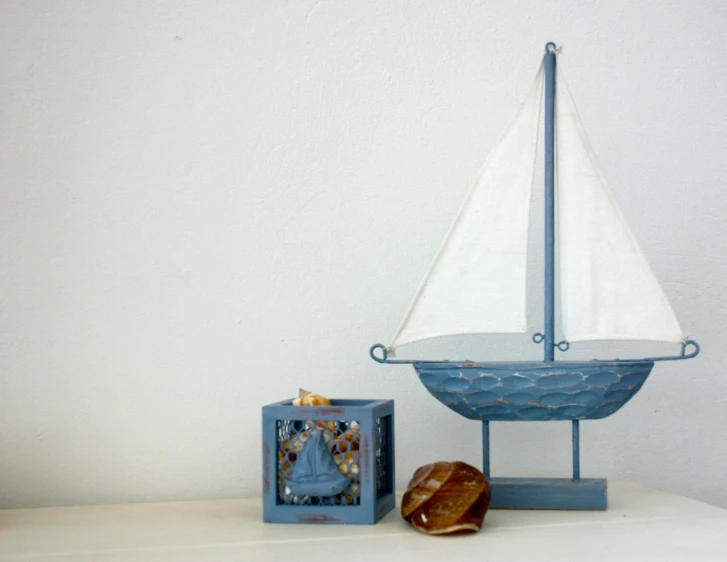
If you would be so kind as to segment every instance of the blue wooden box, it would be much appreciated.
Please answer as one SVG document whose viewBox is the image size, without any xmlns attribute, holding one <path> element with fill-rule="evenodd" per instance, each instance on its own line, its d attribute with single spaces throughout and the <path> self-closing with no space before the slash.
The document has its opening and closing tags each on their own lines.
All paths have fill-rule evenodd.
<svg viewBox="0 0 727 562">
<path fill-rule="evenodd" d="M 390 400 L 337 399 L 329 406 L 293 406 L 292 399 L 263 406 L 263 480 L 264 522 L 284 523 L 374 524 L 395 507 L 394 485 L 395 481 L 394 448 L 394 403 Z M 350 478 L 350 482 L 343 491 L 333 496 L 321 497 L 295 495 L 287 484 L 300 454 L 315 432 L 320 432 L 340 472 Z"/>
</svg>

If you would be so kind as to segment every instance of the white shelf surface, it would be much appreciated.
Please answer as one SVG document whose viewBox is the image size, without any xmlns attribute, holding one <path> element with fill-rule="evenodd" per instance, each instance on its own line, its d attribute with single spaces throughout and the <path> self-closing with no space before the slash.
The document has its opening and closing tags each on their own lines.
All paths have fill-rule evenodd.
<svg viewBox="0 0 727 562">
<path fill-rule="evenodd" d="M 495 510 L 488 512 L 483 529 L 475 535 L 452 537 L 430 537 L 418 533 L 400 518 L 398 507 L 377 525 L 357 526 L 263 524 L 261 500 L 247 499 L 10 510 L 0 510 L 0 560 L 125 562 L 129 561 L 162 562 L 284 561 L 289 562 L 424 561 L 487 560 L 495 562 L 582 561 L 727 561 L 727 510 L 680 496 L 627 482 L 609 483 L 609 510 L 602 512 L 507 511 Z"/>
</svg>

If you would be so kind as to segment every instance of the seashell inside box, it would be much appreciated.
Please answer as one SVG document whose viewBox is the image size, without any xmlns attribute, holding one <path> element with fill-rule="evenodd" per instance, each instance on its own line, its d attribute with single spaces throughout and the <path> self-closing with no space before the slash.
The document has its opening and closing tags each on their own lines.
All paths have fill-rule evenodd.
<svg viewBox="0 0 727 562">
<path fill-rule="evenodd" d="M 336 399 L 328 400 L 316 395 L 311 399 L 312 405 L 305 405 L 302 390 L 299 399 L 283 401 L 263 407 L 263 476 L 264 520 L 268 522 L 293 523 L 334 523 L 373 524 L 394 508 L 394 403 L 390 400 L 356 400 Z"/>
</svg>

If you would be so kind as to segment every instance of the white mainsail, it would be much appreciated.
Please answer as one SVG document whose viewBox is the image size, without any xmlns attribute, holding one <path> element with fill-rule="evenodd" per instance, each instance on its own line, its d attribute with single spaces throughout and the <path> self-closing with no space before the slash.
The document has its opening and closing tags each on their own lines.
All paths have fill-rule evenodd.
<svg viewBox="0 0 727 562">
<path fill-rule="evenodd" d="M 441 336 L 480 333 L 526 333 L 526 271 L 530 197 L 534 171 L 543 84 L 543 68 L 542 64 L 526 99 L 488 157 L 416 295 L 404 320 L 388 349 L 392 354 L 396 347 L 412 342 Z"/>
<path fill-rule="evenodd" d="M 600 340 L 649 340 L 680 343 L 684 336 L 674 312 L 643 254 L 606 182 L 595 157 L 567 85 L 559 68 L 556 79 L 557 191 L 560 300 L 564 336 L 569 341 Z"/>
</svg>

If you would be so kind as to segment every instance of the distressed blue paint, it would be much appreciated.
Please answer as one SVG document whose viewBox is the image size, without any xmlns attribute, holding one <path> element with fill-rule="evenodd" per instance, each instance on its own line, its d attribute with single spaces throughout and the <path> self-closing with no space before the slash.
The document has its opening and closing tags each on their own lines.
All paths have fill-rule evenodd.
<svg viewBox="0 0 727 562">
<path fill-rule="evenodd" d="M 544 317 L 545 321 L 544 334 L 544 361 L 550 362 L 554 361 L 555 341 L 555 194 L 555 78 L 556 65 L 555 44 L 550 42 L 546 45 L 545 66 L 545 122 L 544 126 L 545 140 L 545 191 L 544 196 L 545 218 L 545 273 Z"/>
<path fill-rule="evenodd" d="M 630 362 L 575 362 L 536 362 L 490 363 L 455 364 L 448 362 L 415 362 L 414 366 L 422 382 L 433 396 L 456 412 L 470 419 L 484 421 L 539 421 L 601 419 L 616 412 L 638 392 L 651 372 L 653 362 L 644 361 Z"/>
<path fill-rule="evenodd" d="M 580 462 L 579 435 L 579 420 L 572 420 L 572 438 L 573 460 L 573 480 L 576 481 L 580 480 Z"/>
<path fill-rule="evenodd" d="M 485 420 L 482 423 L 482 430 L 483 452 L 483 473 L 489 480 L 490 476 L 490 444 L 489 425 L 489 421 Z"/>
<path fill-rule="evenodd" d="M 313 406 L 305 407 L 293 406 L 292 399 L 263 406 L 263 517 L 265 522 L 288 523 L 348 524 L 373 524 L 395 507 L 394 485 L 395 481 L 394 441 L 394 403 L 390 400 L 332 400 L 332 405 L 323 407 Z M 279 492 L 279 460 L 278 456 L 281 438 L 278 434 L 278 422 L 283 420 L 292 422 L 355 420 L 359 422 L 359 503 L 355 505 L 298 505 L 281 503 Z M 380 427 L 387 427 L 379 439 L 377 432 L 377 419 Z"/>
<path fill-rule="evenodd" d="M 536 509 L 559 510 L 605 510 L 607 506 L 607 481 L 603 479 L 582 479 L 575 481 L 568 479 L 526 478 L 492 478 L 490 480 L 491 492 L 490 509 Z"/>
</svg>

